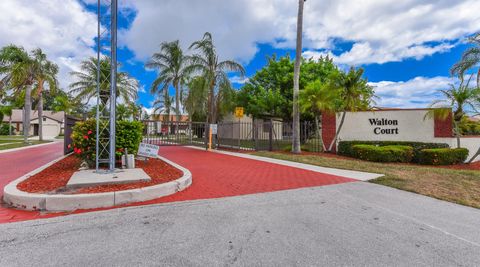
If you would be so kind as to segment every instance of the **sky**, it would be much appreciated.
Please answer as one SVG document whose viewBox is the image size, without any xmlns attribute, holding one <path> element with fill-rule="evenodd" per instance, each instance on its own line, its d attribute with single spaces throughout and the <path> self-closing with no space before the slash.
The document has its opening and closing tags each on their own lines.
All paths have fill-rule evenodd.
<svg viewBox="0 0 480 267">
<path fill-rule="evenodd" d="M 374 88 L 378 97 L 376 105 L 383 107 L 409 108 L 426 107 L 435 99 L 440 98 L 439 90 L 446 88 L 455 81 L 449 74 L 449 69 L 469 46 L 465 41 L 468 36 L 480 31 L 480 0 L 307 0 L 304 9 L 303 56 L 308 58 L 329 55 L 340 68 L 347 69 L 351 66 L 365 68 L 364 76 Z M 188 46 L 194 41 L 202 38 L 204 32 L 211 32 L 221 59 L 233 59 L 243 64 L 248 78 L 265 65 L 267 57 L 275 54 L 279 57 L 288 54 L 294 59 L 298 0 L 119 0 L 119 47 L 118 56 L 122 71 L 127 71 L 140 82 L 139 102 L 149 110 L 154 98 L 149 92 L 151 83 L 157 74 L 154 70 L 145 70 L 144 65 L 152 54 L 157 51 L 161 42 L 179 40 L 182 47 L 188 52 Z M 66 91 L 73 78 L 68 74 L 78 68 L 80 62 L 90 56 L 95 56 L 95 38 L 97 33 L 96 10 L 96 0 L 0 0 L 0 46 L 11 44 L 21 45 L 29 50 L 40 46 L 60 68 L 59 82 Z M 231 75 L 235 88 L 240 88 L 247 79 Z"/>
</svg>

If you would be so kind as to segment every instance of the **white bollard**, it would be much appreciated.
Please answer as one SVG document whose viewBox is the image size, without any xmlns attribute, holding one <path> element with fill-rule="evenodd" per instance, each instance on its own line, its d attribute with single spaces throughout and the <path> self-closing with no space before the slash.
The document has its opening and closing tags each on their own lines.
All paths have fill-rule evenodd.
<svg viewBox="0 0 480 267">
<path fill-rule="evenodd" d="M 125 160 L 125 155 L 122 155 L 122 168 L 132 169 L 135 168 L 135 159 L 133 154 L 127 154 L 128 158 L 127 163 Z M 127 164 L 128 162 L 128 166 Z"/>
</svg>

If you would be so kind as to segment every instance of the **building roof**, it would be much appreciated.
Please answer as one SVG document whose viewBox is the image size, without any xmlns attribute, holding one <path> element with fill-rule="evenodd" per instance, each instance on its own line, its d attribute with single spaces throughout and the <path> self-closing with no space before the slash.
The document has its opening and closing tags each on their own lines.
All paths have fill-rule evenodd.
<svg viewBox="0 0 480 267">
<path fill-rule="evenodd" d="M 56 112 L 45 110 L 43 112 L 43 116 L 55 120 L 59 122 L 63 122 L 65 114 L 65 112 L 64 111 Z M 12 112 L 11 118 L 11 122 L 23 122 L 23 110 L 19 109 L 13 109 Z M 31 121 L 32 120 L 38 119 L 38 111 L 36 110 L 32 110 L 30 114 Z M 9 122 L 10 120 L 10 116 L 4 116 L 3 121 L 5 122 Z"/>
</svg>

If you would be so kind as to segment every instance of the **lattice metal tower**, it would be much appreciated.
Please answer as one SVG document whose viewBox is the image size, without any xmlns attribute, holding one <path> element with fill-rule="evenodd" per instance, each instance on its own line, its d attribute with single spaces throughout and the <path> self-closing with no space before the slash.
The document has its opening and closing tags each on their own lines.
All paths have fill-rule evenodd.
<svg viewBox="0 0 480 267">
<path fill-rule="evenodd" d="M 105 170 L 100 168 L 103 165 L 108 164 L 108 168 L 107 172 L 113 172 L 115 168 L 115 130 L 116 117 L 115 113 L 116 109 L 117 63 L 117 22 L 118 0 L 97 0 L 97 29 L 98 33 L 97 38 L 97 94 L 96 131 L 97 135 L 96 142 L 96 172 L 105 172 Z"/>
</svg>

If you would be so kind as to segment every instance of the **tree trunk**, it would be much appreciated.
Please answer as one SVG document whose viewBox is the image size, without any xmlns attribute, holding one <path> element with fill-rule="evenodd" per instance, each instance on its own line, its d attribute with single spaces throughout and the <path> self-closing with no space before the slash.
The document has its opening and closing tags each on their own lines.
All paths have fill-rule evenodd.
<svg viewBox="0 0 480 267">
<path fill-rule="evenodd" d="M 315 115 L 315 120 L 316 136 L 317 142 L 321 142 L 322 147 L 322 151 L 319 152 L 327 151 L 325 145 L 323 141 L 323 136 L 321 130 L 321 118 L 320 120 L 319 115 Z"/>
<path fill-rule="evenodd" d="M 175 107 L 176 119 L 175 130 L 175 134 L 178 134 L 178 130 L 180 119 L 180 109 L 179 111 L 180 105 L 180 99 L 179 90 L 181 90 L 177 87 L 179 87 L 178 82 L 174 84 L 175 90 Z"/>
<path fill-rule="evenodd" d="M 39 94 L 38 107 L 37 106 L 38 114 L 38 130 L 39 140 L 42 141 L 43 141 L 43 98 L 42 93 Z"/>
<path fill-rule="evenodd" d="M 31 85 L 27 85 L 25 91 L 25 97 L 24 110 L 23 123 L 23 127 L 24 143 L 28 143 L 28 140 L 30 127 L 31 101 L 31 92 L 32 88 Z"/>
<path fill-rule="evenodd" d="M 294 70 L 294 77 L 293 100 L 293 136 L 292 153 L 301 153 L 300 136 L 300 118 L 298 98 L 299 94 L 299 80 L 301 59 L 302 45 L 302 36 L 303 16 L 303 12 L 304 0 L 299 0 L 298 14 L 297 19 L 297 25 L 296 52 Z"/>
<path fill-rule="evenodd" d="M 477 151 L 467 163 L 469 164 L 473 162 L 473 160 L 479 156 L 480 154 L 480 146 Z"/>
<path fill-rule="evenodd" d="M 460 148 L 460 134 L 459 130 L 458 123 L 454 122 L 455 132 L 456 139 L 457 143 L 457 148 Z"/>
<path fill-rule="evenodd" d="M 339 134 L 341 130 L 344 123 L 345 117 L 346 115 L 346 111 L 343 111 L 342 113 L 342 117 L 339 125 L 338 130 L 337 130 L 333 140 L 332 141 L 329 146 L 328 151 L 329 152 L 331 152 L 333 148 L 333 146 L 336 142 Z"/>
</svg>

